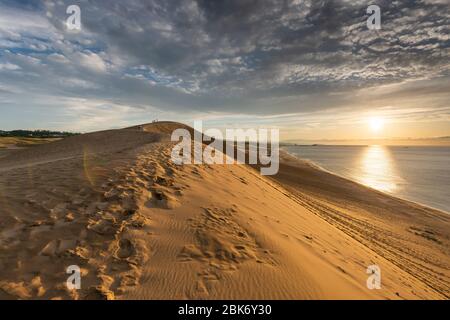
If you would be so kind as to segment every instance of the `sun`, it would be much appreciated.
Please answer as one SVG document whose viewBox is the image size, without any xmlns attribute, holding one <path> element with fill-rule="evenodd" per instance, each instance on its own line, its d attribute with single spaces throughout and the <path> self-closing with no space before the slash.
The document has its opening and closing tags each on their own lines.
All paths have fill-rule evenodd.
<svg viewBox="0 0 450 320">
<path fill-rule="evenodd" d="M 369 119 L 369 123 L 370 127 L 373 132 L 380 132 L 384 126 L 384 122 L 385 122 L 383 118 L 379 117 L 373 117 Z"/>
</svg>

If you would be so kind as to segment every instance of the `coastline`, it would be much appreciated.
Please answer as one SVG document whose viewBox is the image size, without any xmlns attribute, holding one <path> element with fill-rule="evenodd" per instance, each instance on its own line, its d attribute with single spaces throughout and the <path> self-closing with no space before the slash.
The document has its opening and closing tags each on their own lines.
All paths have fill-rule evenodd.
<svg viewBox="0 0 450 320">
<path fill-rule="evenodd" d="M 346 175 L 340 174 L 331 170 L 327 169 L 316 162 L 312 160 L 308 159 L 304 159 L 291 153 L 284 148 L 286 147 L 280 147 L 280 158 L 282 153 L 291 157 L 292 157 L 300 163 L 302 164 L 306 164 L 316 169 L 327 173 L 343 179 L 348 180 L 361 186 L 369 189 L 376 192 L 379 192 L 387 196 L 396 198 L 406 202 L 412 203 L 410 204 L 414 205 L 421 206 L 432 210 L 439 211 L 444 214 L 450 215 L 450 211 L 445 210 L 441 208 L 434 207 L 430 205 L 423 203 L 418 200 L 409 199 L 405 197 L 391 193 L 380 190 L 377 189 L 359 182 Z M 448 146 L 436 146 L 439 147 L 443 147 L 448 148 Z M 437 147 L 435 146 L 428 146 L 431 147 Z"/>
</svg>

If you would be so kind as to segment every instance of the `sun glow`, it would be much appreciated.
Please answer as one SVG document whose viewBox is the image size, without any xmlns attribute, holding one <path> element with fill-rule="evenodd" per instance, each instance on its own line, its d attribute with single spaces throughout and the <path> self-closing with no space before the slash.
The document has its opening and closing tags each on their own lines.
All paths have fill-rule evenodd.
<svg viewBox="0 0 450 320">
<path fill-rule="evenodd" d="M 373 132 L 379 132 L 383 129 L 384 125 L 385 122 L 383 118 L 377 117 L 373 117 L 369 119 L 369 123 L 370 127 Z"/>
</svg>

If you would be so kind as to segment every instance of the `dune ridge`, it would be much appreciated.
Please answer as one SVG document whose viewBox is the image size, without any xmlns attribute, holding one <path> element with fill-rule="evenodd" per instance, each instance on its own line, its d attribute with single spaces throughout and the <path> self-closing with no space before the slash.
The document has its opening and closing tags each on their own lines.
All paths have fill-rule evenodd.
<svg viewBox="0 0 450 320">
<path fill-rule="evenodd" d="M 384 224 L 373 230 L 369 220 L 370 210 L 364 210 L 366 224 L 337 223 L 351 214 L 361 214 L 361 208 L 354 205 L 343 210 L 330 200 L 330 188 L 323 189 L 310 183 L 310 189 L 283 180 L 286 168 L 282 169 L 279 179 L 263 177 L 254 169 L 245 165 L 175 165 L 170 160 L 171 149 L 170 132 L 183 125 L 170 122 L 161 122 L 118 130 L 111 130 L 72 137 L 56 142 L 10 153 L 0 160 L 0 299 L 342 299 L 448 299 L 448 235 L 444 231 L 449 221 L 440 216 L 443 227 L 435 235 L 440 243 L 417 236 L 421 241 L 400 252 L 404 260 L 397 261 L 399 254 L 375 236 L 378 231 L 386 232 Z M 369 290 L 366 286 L 366 267 L 372 264 L 378 264 L 382 270 L 383 290 Z M 68 276 L 65 271 L 69 265 L 79 265 L 82 272 L 82 290 L 68 290 L 65 283 Z M 416 250 L 427 250 L 427 264 L 417 258 Z M 367 243 L 372 238 L 376 240 L 372 246 Z M 394 246 L 396 250 L 407 241 Z M 415 224 L 422 227 L 426 220 Z"/>
</svg>

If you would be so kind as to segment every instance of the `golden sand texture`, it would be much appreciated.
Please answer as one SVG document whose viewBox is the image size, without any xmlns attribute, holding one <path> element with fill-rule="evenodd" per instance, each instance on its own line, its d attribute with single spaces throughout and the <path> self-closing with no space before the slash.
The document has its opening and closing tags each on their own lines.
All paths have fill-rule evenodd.
<svg viewBox="0 0 450 320">
<path fill-rule="evenodd" d="M 9 153 L 0 159 L 0 299 L 444 299 L 449 297 L 449 218 L 443 213 L 388 196 L 323 172 L 284 155 L 280 173 L 271 178 L 261 176 L 258 171 L 246 165 L 174 165 L 169 158 L 174 144 L 170 140 L 170 133 L 182 124 L 163 122 L 119 130 L 111 130 L 72 137 L 59 141 Z M 382 290 L 368 290 L 366 268 L 373 264 L 379 265 L 382 271 Z M 81 266 L 81 290 L 68 290 L 66 268 L 71 265 Z"/>
</svg>

